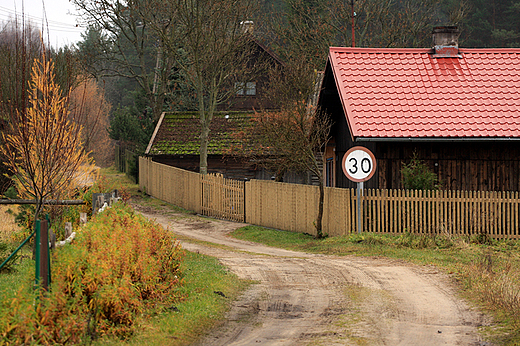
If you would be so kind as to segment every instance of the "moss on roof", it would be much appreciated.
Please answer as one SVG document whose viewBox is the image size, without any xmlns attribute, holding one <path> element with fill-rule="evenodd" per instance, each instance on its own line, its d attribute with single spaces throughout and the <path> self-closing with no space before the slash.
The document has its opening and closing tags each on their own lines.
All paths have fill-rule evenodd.
<svg viewBox="0 0 520 346">
<path fill-rule="evenodd" d="M 149 154 L 154 155 L 199 155 L 200 141 L 200 122 L 197 112 L 183 112 L 181 113 L 166 113 L 152 145 Z M 209 140 L 208 147 L 208 155 L 222 155 L 230 148 L 239 141 L 236 134 L 246 130 L 252 126 L 252 117 L 254 112 L 250 111 L 246 112 L 216 112 L 210 126 Z"/>
</svg>

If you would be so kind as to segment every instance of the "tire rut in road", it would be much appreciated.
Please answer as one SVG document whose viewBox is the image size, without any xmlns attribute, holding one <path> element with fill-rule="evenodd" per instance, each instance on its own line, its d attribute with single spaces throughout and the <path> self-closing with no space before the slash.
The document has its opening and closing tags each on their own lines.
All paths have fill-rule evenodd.
<svg viewBox="0 0 520 346">
<path fill-rule="evenodd" d="M 481 341 L 476 328 L 484 323 L 484 317 L 471 309 L 462 301 L 456 297 L 447 277 L 433 269 L 415 266 L 392 260 L 351 257 L 339 257 L 302 253 L 273 248 L 229 238 L 226 234 L 243 225 L 235 223 L 215 220 L 174 217 L 143 212 L 145 216 L 155 220 L 177 234 L 231 247 L 236 251 L 182 241 L 183 246 L 190 251 L 195 251 L 216 257 L 240 278 L 258 281 L 233 306 L 224 323 L 198 345 L 304 345 L 309 343 L 323 345 L 490 345 Z"/>
</svg>

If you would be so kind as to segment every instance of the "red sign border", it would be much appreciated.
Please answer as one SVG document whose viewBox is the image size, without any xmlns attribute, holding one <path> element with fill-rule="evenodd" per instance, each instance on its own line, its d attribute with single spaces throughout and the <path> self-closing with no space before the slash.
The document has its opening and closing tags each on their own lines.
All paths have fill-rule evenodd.
<svg viewBox="0 0 520 346">
<path fill-rule="evenodd" d="M 350 180 L 354 182 L 363 182 L 367 181 L 372 178 L 373 174 L 374 175 L 377 168 L 377 162 L 375 157 L 371 151 L 367 148 L 362 146 L 357 146 L 350 148 L 344 155 L 342 161 L 342 169 L 346 177 Z M 350 176 L 345 168 L 345 163 L 346 159 L 351 152 L 352 152 L 357 150 L 361 150 L 368 154 L 371 158 L 373 163 L 373 168 L 371 172 L 366 178 L 362 179 L 356 179 Z"/>
</svg>

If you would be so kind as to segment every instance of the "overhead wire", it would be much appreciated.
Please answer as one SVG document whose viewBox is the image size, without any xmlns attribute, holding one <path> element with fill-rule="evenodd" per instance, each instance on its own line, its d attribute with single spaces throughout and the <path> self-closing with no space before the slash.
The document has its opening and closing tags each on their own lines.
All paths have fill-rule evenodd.
<svg viewBox="0 0 520 346">
<path fill-rule="evenodd" d="M 23 17 L 26 19 L 39 25 L 44 24 L 44 26 L 49 28 L 49 30 L 57 31 L 62 32 L 67 32 L 74 33 L 81 32 L 85 29 L 83 27 L 78 25 L 79 24 L 66 23 L 53 20 L 48 20 L 41 17 L 36 16 L 23 13 Z M 22 18 L 22 13 L 16 11 L 5 7 L 0 5 L 0 20 L 7 21 L 11 19 Z"/>
</svg>

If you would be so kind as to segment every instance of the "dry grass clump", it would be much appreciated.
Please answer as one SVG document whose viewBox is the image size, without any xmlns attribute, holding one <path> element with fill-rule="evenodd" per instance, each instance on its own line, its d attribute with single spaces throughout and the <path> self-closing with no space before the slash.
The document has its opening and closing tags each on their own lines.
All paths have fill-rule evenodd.
<svg viewBox="0 0 520 346">
<path fill-rule="evenodd" d="M 8 211 L 15 211 L 18 206 L 6 205 L 0 205 L 0 242 L 12 242 L 15 234 L 20 230 L 19 226 L 15 222 L 15 217 L 14 213 Z"/>
<path fill-rule="evenodd" d="M 520 257 L 516 254 L 510 252 L 506 255 L 499 252 L 489 252 L 482 255 L 481 260 L 469 266 L 465 274 L 467 283 L 471 286 L 471 291 L 478 294 L 486 307 L 493 311 L 499 310 L 504 312 L 511 320 L 515 325 L 520 326 Z"/>
</svg>

